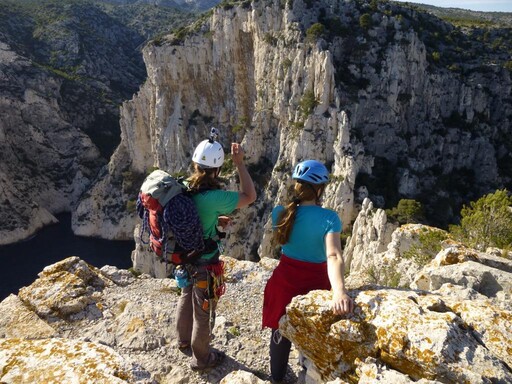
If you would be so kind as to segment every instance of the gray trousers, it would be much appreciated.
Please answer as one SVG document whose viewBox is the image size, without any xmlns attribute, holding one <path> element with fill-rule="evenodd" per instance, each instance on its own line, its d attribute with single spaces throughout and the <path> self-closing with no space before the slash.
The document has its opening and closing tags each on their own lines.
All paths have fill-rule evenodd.
<svg viewBox="0 0 512 384">
<path fill-rule="evenodd" d="M 202 287 L 205 283 L 199 283 L 206 280 L 207 273 L 206 266 L 196 266 L 194 270 L 193 284 L 183 289 L 177 305 L 177 316 L 176 329 L 179 342 L 190 343 L 192 351 L 192 361 L 191 365 L 199 368 L 203 368 L 207 366 L 209 362 L 210 346 L 211 337 L 210 330 L 210 315 L 213 316 L 212 321 L 212 328 L 215 317 L 216 301 L 213 299 L 209 299 L 207 289 Z M 207 300 L 208 307 L 206 308 L 205 300 Z"/>
</svg>

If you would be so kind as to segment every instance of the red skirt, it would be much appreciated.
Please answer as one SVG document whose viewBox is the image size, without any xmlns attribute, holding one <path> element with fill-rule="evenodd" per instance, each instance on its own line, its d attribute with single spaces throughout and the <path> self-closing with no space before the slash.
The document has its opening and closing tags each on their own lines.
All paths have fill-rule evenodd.
<svg viewBox="0 0 512 384">
<path fill-rule="evenodd" d="M 327 263 L 313 263 L 296 260 L 282 255 L 279 263 L 266 285 L 264 292 L 263 312 L 262 327 L 268 327 L 272 329 L 277 329 L 280 318 L 286 313 L 286 307 L 291 301 L 293 297 L 306 294 L 310 291 L 320 289 L 330 290 L 331 287 L 327 272 Z"/>
</svg>

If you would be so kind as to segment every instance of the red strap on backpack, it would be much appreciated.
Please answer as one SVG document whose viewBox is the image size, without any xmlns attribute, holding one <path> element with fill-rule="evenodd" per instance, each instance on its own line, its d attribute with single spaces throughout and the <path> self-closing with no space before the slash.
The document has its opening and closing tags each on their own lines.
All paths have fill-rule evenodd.
<svg viewBox="0 0 512 384">
<path fill-rule="evenodd" d="M 141 193 L 141 199 L 144 206 L 148 211 L 149 213 L 148 221 L 150 233 L 150 246 L 155 253 L 159 256 L 162 256 L 163 251 L 162 247 L 164 234 L 161 226 L 160 219 L 162 216 L 163 208 L 158 201 L 148 194 Z"/>
</svg>

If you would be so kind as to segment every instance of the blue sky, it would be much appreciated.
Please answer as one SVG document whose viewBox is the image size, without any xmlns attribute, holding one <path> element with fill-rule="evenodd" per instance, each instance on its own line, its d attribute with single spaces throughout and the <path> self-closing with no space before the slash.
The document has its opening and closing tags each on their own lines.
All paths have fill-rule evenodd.
<svg viewBox="0 0 512 384">
<path fill-rule="evenodd" d="M 512 12 L 512 0 L 422 0 L 424 1 L 419 0 L 417 1 L 408 1 L 414 3 L 419 3 L 431 5 L 439 7 L 450 8 L 457 8 L 468 9 L 478 11 L 495 12 Z"/>
</svg>

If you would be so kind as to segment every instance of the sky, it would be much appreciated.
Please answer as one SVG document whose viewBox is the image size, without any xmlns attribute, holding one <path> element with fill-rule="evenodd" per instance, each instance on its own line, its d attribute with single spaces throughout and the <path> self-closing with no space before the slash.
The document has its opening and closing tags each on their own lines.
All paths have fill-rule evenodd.
<svg viewBox="0 0 512 384">
<path fill-rule="evenodd" d="M 412 0 L 411 3 L 419 3 L 431 5 L 439 7 L 448 8 L 455 8 L 468 9 L 476 11 L 495 12 L 512 12 L 512 0 Z M 400 2 L 406 2 L 402 1 L 398 0 Z"/>
</svg>

